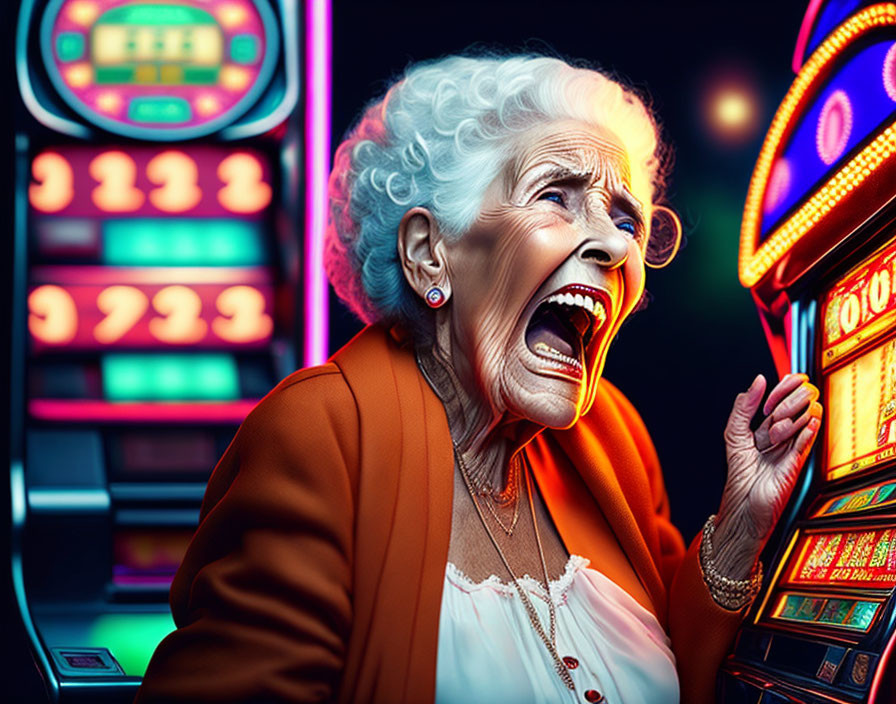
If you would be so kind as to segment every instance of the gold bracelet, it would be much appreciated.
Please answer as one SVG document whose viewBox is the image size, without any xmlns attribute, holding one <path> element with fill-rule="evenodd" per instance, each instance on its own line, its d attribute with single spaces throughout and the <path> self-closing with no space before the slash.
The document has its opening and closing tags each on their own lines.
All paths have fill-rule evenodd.
<svg viewBox="0 0 896 704">
<path fill-rule="evenodd" d="M 699 555 L 700 564 L 704 580 L 714 601 L 727 610 L 738 611 L 753 601 L 761 586 L 763 573 L 761 562 L 758 560 L 751 573 L 745 580 L 733 580 L 721 574 L 715 566 L 712 539 L 715 529 L 715 515 L 711 515 L 706 522 L 703 529 Z"/>
</svg>

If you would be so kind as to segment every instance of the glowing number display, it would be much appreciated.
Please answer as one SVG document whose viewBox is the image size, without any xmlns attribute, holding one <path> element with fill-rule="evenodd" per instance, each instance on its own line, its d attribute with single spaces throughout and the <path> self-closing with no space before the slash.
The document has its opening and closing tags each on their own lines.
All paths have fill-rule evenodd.
<svg viewBox="0 0 896 704">
<path fill-rule="evenodd" d="M 116 342 L 128 332 L 141 319 L 149 305 L 148 297 L 141 291 L 133 286 L 121 286 L 112 286 L 101 291 L 97 298 L 97 306 L 106 316 L 94 329 L 93 333 L 96 340 L 103 344 L 110 344 Z"/>
<path fill-rule="evenodd" d="M 255 288 L 248 286 L 234 286 L 223 291 L 216 300 L 216 307 L 223 317 L 216 317 L 211 324 L 215 334 L 222 339 L 237 343 L 266 339 L 272 334 L 273 322 L 270 316 L 265 313 L 266 302 L 262 294 Z"/>
<path fill-rule="evenodd" d="M 218 192 L 218 199 L 221 205 L 232 212 L 249 214 L 260 211 L 270 203 L 272 194 L 270 186 L 263 179 L 263 172 L 261 164 L 254 156 L 243 153 L 238 153 L 225 158 L 220 164 L 217 171 L 218 177 L 227 185 Z"/>
<path fill-rule="evenodd" d="M 168 151 L 160 154 L 148 162 L 146 170 L 149 180 L 161 186 L 150 191 L 149 196 L 150 202 L 162 212 L 179 213 L 190 210 L 198 204 L 202 197 L 202 192 L 198 185 L 198 169 L 195 161 L 182 152 Z"/>
<path fill-rule="evenodd" d="M 152 303 L 154 308 L 162 317 L 152 319 L 149 323 L 149 328 L 152 335 L 161 341 L 173 344 L 187 344 L 197 342 L 205 336 L 208 326 L 201 318 L 202 300 L 196 292 L 185 286 L 176 285 L 163 288 L 153 298 Z"/>
<path fill-rule="evenodd" d="M 885 588 L 896 585 L 896 536 L 892 529 L 873 529 L 860 531 L 817 533 L 803 536 L 794 551 L 785 582 L 793 584 L 822 584 L 827 587 L 839 585 Z"/>
<path fill-rule="evenodd" d="M 78 312 L 73 298 L 66 290 L 58 286 L 50 285 L 45 285 L 34 289 L 28 297 L 29 317 L 28 324 L 29 330 L 33 337 L 46 344 L 55 345 L 62 345 L 71 341 L 77 333 L 78 323 Z"/>
<path fill-rule="evenodd" d="M 824 298 L 822 309 L 823 330 L 822 367 L 828 367 L 866 341 L 870 341 L 896 325 L 896 287 L 893 282 L 896 277 L 896 243 L 891 243 L 846 274 L 834 284 Z"/>
<path fill-rule="evenodd" d="M 29 201 L 32 207 L 46 213 L 56 213 L 69 205 L 74 197 L 74 174 L 68 161 L 61 155 L 51 152 L 44 152 L 36 157 L 32 164 L 32 177 L 39 182 L 29 185 Z"/>
<path fill-rule="evenodd" d="M 93 190 L 91 196 L 94 203 L 99 209 L 108 212 L 131 212 L 140 208 L 145 198 L 144 193 L 135 187 L 137 170 L 134 160 L 124 152 L 114 151 L 100 154 L 91 161 L 89 167 L 90 176 L 100 183 Z"/>
<path fill-rule="evenodd" d="M 272 201 L 272 187 L 266 182 L 265 165 L 259 157 L 246 152 L 227 154 L 224 150 L 201 148 L 185 151 L 169 150 L 161 152 L 136 147 L 132 152 L 76 149 L 43 152 L 34 158 L 31 166 L 33 181 L 29 187 L 29 202 L 36 211 L 49 214 L 66 210 L 66 215 L 91 216 L 101 213 L 188 213 L 201 216 L 220 216 L 222 208 L 228 213 L 250 215 L 262 212 Z M 215 174 L 222 184 L 220 188 L 209 186 L 207 197 L 200 185 L 201 175 Z M 142 190 L 138 178 L 143 172 L 153 187 Z"/>
<path fill-rule="evenodd" d="M 263 345 L 273 333 L 273 319 L 267 312 L 272 304 L 272 291 L 268 285 L 256 286 L 201 283 L 190 285 L 77 285 L 66 288 L 55 285 L 37 286 L 28 298 L 30 314 L 29 325 L 33 340 L 40 347 L 61 347 L 92 349 L 114 346 L 194 345 L 213 347 L 233 345 Z"/>
</svg>

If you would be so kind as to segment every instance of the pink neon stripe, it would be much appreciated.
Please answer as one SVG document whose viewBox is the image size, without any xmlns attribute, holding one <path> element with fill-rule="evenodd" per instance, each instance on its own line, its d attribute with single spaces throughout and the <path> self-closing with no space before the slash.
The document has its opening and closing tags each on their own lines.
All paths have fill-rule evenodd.
<svg viewBox="0 0 896 704">
<path fill-rule="evenodd" d="M 305 265 L 305 334 L 304 365 L 311 366 L 323 363 L 327 359 L 328 316 L 327 282 L 324 274 L 323 259 L 327 206 L 327 180 L 329 171 L 331 70 L 330 66 L 331 8 L 330 0 L 313 0 L 307 3 L 306 25 L 309 29 L 306 59 L 307 72 L 306 133 L 305 138 L 306 170 Z"/>
<path fill-rule="evenodd" d="M 94 423 L 139 423 L 143 422 L 176 423 L 227 423 L 240 424 L 257 404 L 259 400 L 248 400 L 232 402 L 153 403 L 149 402 L 117 403 L 95 400 L 31 399 L 28 405 L 29 413 L 33 418 L 43 420 Z"/>
<path fill-rule="evenodd" d="M 823 0 L 811 0 L 808 8 L 801 24 L 795 49 L 792 61 L 792 68 L 795 73 L 799 73 L 801 67 L 805 58 L 805 53 L 810 36 L 810 34 Z"/>
<path fill-rule="evenodd" d="M 32 270 L 31 278 L 34 283 L 50 283 L 75 285 L 138 284 L 271 284 L 271 277 L 269 269 L 258 267 L 132 267 L 78 266 L 40 266 Z"/>
</svg>

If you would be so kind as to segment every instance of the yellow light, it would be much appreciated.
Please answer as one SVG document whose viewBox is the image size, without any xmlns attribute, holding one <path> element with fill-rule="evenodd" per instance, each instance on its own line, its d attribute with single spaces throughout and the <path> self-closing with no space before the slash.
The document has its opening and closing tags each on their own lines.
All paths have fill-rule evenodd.
<svg viewBox="0 0 896 704">
<path fill-rule="evenodd" d="M 99 8 L 95 3 L 87 0 L 77 0 L 68 6 L 67 14 L 69 19 L 77 24 L 86 27 L 92 25 L 99 14 Z"/>
<path fill-rule="evenodd" d="M 120 95 L 113 92 L 104 92 L 97 96 L 96 101 L 96 107 L 102 112 L 113 114 L 117 113 L 122 103 Z"/>
<path fill-rule="evenodd" d="M 215 114 L 219 112 L 221 108 L 219 101 L 214 96 L 208 95 L 200 95 L 195 102 L 195 107 L 196 111 L 200 116 L 207 117 Z"/>
<path fill-rule="evenodd" d="M 219 7 L 216 12 L 217 18 L 222 26 L 227 29 L 232 29 L 238 27 L 248 20 L 248 13 L 243 6 L 232 4 L 227 4 Z"/>
<path fill-rule="evenodd" d="M 227 65 L 222 68 L 219 75 L 220 79 L 220 84 L 225 88 L 232 91 L 239 91 L 243 90 L 247 87 L 251 77 L 249 71 L 241 67 L 231 65 Z"/>
<path fill-rule="evenodd" d="M 792 118 L 803 105 L 803 100 L 815 86 L 815 80 L 837 54 L 848 44 L 863 34 L 882 26 L 896 25 L 896 5 L 889 3 L 866 8 L 846 21 L 819 47 L 802 68 L 777 112 L 768 132 L 750 182 L 742 223 L 739 259 L 739 279 L 746 288 L 755 285 L 792 246 L 830 212 L 843 197 L 862 182 L 887 159 L 896 152 L 896 125 L 891 125 L 866 147 L 820 189 L 792 216 L 772 233 L 762 245 L 758 247 L 761 222 L 762 205 L 775 157 Z"/>
<path fill-rule="evenodd" d="M 93 78 L 93 72 L 91 66 L 86 63 L 80 63 L 71 66 L 65 70 L 65 79 L 67 84 L 74 88 L 81 88 L 91 85 Z"/>
<path fill-rule="evenodd" d="M 750 123 L 753 113 L 753 105 L 744 93 L 734 90 L 730 90 L 722 93 L 716 97 L 713 107 L 713 114 L 719 125 L 725 128 L 738 129 L 745 127 Z"/>
</svg>

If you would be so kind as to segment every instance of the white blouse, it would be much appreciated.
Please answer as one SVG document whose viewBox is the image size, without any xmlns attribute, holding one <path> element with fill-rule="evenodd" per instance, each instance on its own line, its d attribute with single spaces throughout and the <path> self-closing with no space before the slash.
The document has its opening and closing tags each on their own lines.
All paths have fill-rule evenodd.
<svg viewBox="0 0 896 704">
<path fill-rule="evenodd" d="M 448 562 L 441 606 L 437 660 L 436 704 L 515 704 L 601 701 L 607 704 L 679 704 L 678 680 L 669 640 L 655 617 L 620 587 L 595 570 L 588 568 L 588 559 L 572 555 L 561 578 L 550 582 L 550 597 L 555 604 L 558 654 L 568 661 L 576 692 L 569 691 L 554 669 L 552 657 L 533 628 L 514 585 L 503 584 L 496 575 L 476 584 Z M 543 584 L 527 575 L 519 580 L 530 596 L 546 632 L 549 624 L 549 609 Z"/>
</svg>

